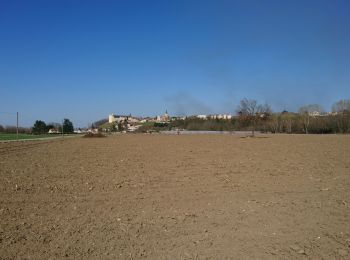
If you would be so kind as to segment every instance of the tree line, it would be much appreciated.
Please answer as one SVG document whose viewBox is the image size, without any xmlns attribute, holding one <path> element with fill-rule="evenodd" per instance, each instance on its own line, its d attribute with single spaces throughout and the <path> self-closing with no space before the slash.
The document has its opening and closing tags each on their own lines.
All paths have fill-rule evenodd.
<svg viewBox="0 0 350 260">
<path fill-rule="evenodd" d="M 17 129 L 16 126 L 6 126 L 0 125 L 0 133 L 6 133 L 10 134 L 13 133 L 17 133 Z M 27 134 L 31 133 L 31 129 L 26 127 L 19 127 L 18 130 L 19 133 L 23 134 Z"/>
<path fill-rule="evenodd" d="M 306 105 L 299 108 L 298 112 L 293 112 L 283 111 L 279 113 L 272 113 L 271 109 L 260 111 L 253 117 L 257 118 L 258 116 L 257 127 L 260 131 L 266 131 L 274 133 L 302 133 L 306 134 L 310 133 L 317 134 L 340 133 L 350 133 L 350 100 L 340 100 L 333 104 L 331 113 L 325 113 L 321 106 L 317 104 Z"/>
<path fill-rule="evenodd" d="M 239 105 L 236 110 L 236 116 L 230 120 L 216 119 L 200 119 L 196 117 L 189 117 L 184 120 L 176 120 L 170 123 L 168 129 L 179 128 L 189 130 L 204 130 L 227 131 L 232 131 L 247 130 L 251 131 L 254 136 L 255 131 L 277 133 L 302 133 L 306 134 L 310 133 L 315 134 L 346 133 L 350 133 L 350 100 L 340 100 L 332 105 L 332 113 L 325 113 L 320 105 L 314 104 L 303 106 L 296 112 L 283 111 L 274 113 L 268 104 L 260 104 L 255 100 L 246 98 L 241 100 Z"/>
<path fill-rule="evenodd" d="M 47 124 L 44 121 L 40 120 L 36 120 L 32 128 L 32 133 L 35 134 L 43 134 L 48 133 L 49 129 L 53 129 L 61 133 L 69 134 L 74 132 L 74 128 L 73 124 L 69 119 L 65 118 L 62 124 L 55 123 Z"/>
<path fill-rule="evenodd" d="M 236 116 L 229 120 L 208 118 L 204 119 L 194 117 L 188 117 L 184 120 L 174 120 L 166 124 L 160 125 L 148 125 L 139 129 L 139 131 L 152 130 L 157 131 L 175 129 L 197 130 L 216 131 L 234 131 L 247 130 L 251 131 L 254 136 L 255 131 L 277 133 L 300 133 L 309 134 L 350 133 L 350 100 L 340 100 L 333 104 L 331 113 L 325 113 L 321 106 L 316 104 L 301 106 L 297 112 L 290 112 L 286 111 L 278 112 L 273 112 L 271 108 L 268 104 L 259 104 L 256 100 L 244 98 L 237 107 L 236 112 Z M 41 120 L 36 120 L 32 128 L 19 127 L 19 133 L 25 133 L 42 134 L 46 133 L 51 129 L 55 129 L 62 133 L 62 124 L 54 123 L 47 124 Z M 63 133 L 74 133 L 73 123 L 68 119 L 64 119 L 63 124 Z M 0 132 L 5 133 L 16 133 L 17 128 L 13 126 L 5 126 L 0 125 Z M 97 126 L 107 122 L 107 118 L 96 122 L 91 126 Z M 125 122 L 120 122 L 117 129 L 126 129 Z"/>
<path fill-rule="evenodd" d="M 36 120 L 34 124 L 31 128 L 20 127 L 18 128 L 19 132 L 19 133 L 34 134 L 38 135 L 41 134 L 47 134 L 50 129 L 52 129 L 56 130 L 61 133 L 62 133 L 62 126 L 63 128 L 63 133 L 69 134 L 74 132 L 74 127 L 72 122 L 68 119 L 64 119 L 62 124 L 56 123 L 52 123 L 46 124 L 44 121 L 40 120 Z M 14 126 L 5 126 L 0 125 L 0 132 L 3 133 L 16 133 L 18 129 Z"/>
</svg>

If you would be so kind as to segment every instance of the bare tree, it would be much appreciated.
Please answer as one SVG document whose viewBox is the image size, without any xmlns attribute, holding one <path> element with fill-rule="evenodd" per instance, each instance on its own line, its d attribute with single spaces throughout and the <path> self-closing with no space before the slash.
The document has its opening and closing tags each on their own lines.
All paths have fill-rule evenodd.
<svg viewBox="0 0 350 260">
<path fill-rule="evenodd" d="M 337 128 L 338 128 L 340 132 L 345 133 L 350 130 L 350 100 L 339 100 L 339 101 L 332 105 L 332 111 L 335 115 L 336 120 L 337 124 Z"/>
<path fill-rule="evenodd" d="M 332 112 L 334 112 L 338 113 L 346 111 L 350 111 L 350 100 L 339 100 L 339 101 L 334 104 L 333 104 L 332 108 Z"/>
<path fill-rule="evenodd" d="M 271 109 L 269 105 L 266 103 L 263 105 L 257 104 L 259 103 L 255 100 L 245 98 L 240 101 L 240 104 L 237 109 L 237 112 L 240 118 L 248 123 L 252 128 L 252 136 L 255 136 L 255 132 L 257 124 L 259 120 L 265 120 L 269 117 L 271 113 Z"/>
<path fill-rule="evenodd" d="M 317 104 L 311 104 L 309 105 L 303 106 L 299 108 L 299 114 L 301 118 L 302 123 L 304 132 L 305 132 L 307 135 L 309 131 L 308 130 L 310 123 L 310 117 L 314 116 L 319 115 L 323 112 L 323 110 L 321 106 Z"/>
<path fill-rule="evenodd" d="M 284 110 L 281 114 L 281 119 L 283 127 L 283 128 L 287 133 L 291 133 L 292 131 L 292 123 L 293 117 L 294 117 L 292 113 L 285 111 Z"/>
<path fill-rule="evenodd" d="M 278 133 L 280 130 L 280 115 L 277 113 L 273 114 L 272 114 L 268 123 L 269 130 L 273 133 Z"/>
</svg>

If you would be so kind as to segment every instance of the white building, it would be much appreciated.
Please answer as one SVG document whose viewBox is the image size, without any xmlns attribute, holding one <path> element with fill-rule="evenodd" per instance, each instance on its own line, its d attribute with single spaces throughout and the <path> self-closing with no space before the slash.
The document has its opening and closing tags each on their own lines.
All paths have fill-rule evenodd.
<svg viewBox="0 0 350 260">
<path fill-rule="evenodd" d="M 126 120 L 129 123 L 136 123 L 140 121 L 138 118 L 134 117 L 133 118 L 130 114 L 129 116 L 123 115 L 118 115 L 110 114 L 109 117 L 109 123 L 117 122 L 118 123 Z"/>
<path fill-rule="evenodd" d="M 52 128 L 53 129 L 49 129 L 48 133 L 51 134 L 58 134 L 61 132 L 59 130 Z"/>
<path fill-rule="evenodd" d="M 159 122 L 167 122 L 171 119 L 170 118 L 168 114 L 167 109 L 165 113 L 165 114 L 161 116 L 158 115 L 156 118 L 156 121 Z"/>
<path fill-rule="evenodd" d="M 207 119 L 207 115 L 197 115 L 197 118 L 206 120 Z"/>
<path fill-rule="evenodd" d="M 109 123 L 117 122 L 118 123 L 122 121 L 123 121 L 129 117 L 125 116 L 119 115 L 110 114 L 109 117 Z"/>
<path fill-rule="evenodd" d="M 210 118 L 213 119 L 219 119 L 228 120 L 232 119 L 232 115 L 228 114 L 214 114 L 216 115 L 211 115 Z"/>
<path fill-rule="evenodd" d="M 309 116 L 315 117 L 320 116 L 321 116 L 321 113 L 318 111 L 311 111 L 313 112 L 309 112 Z"/>
</svg>

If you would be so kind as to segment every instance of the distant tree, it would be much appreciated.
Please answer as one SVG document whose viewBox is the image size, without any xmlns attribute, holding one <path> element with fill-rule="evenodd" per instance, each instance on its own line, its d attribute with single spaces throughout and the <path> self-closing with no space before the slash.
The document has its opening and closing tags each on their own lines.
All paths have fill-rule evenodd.
<svg viewBox="0 0 350 260">
<path fill-rule="evenodd" d="M 321 113 L 324 111 L 322 107 L 320 105 L 316 104 L 308 104 L 310 105 L 306 105 L 299 108 L 299 111 L 306 112 L 308 112 L 311 116 L 311 114 L 316 112 Z"/>
<path fill-rule="evenodd" d="M 337 101 L 337 102 L 333 104 L 332 108 L 332 112 L 336 112 L 338 113 L 343 112 L 350 111 L 350 100 L 341 100 Z"/>
<path fill-rule="evenodd" d="M 125 118 L 122 122 L 122 130 L 120 131 L 124 131 L 128 130 L 128 118 Z M 119 128 L 119 125 L 118 126 Z"/>
<path fill-rule="evenodd" d="M 16 133 L 17 131 L 17 127 L 15 126 L 6 126 L 4 130 L 5 133 Z"/>
<path fill-rule="evenodd" d="M 279 113 L 275 113 L 270 116 L 270 119 L 267 125 L 268 125 L 268 129 L 273 133 L 278 133 L 280 130 L 280 115 Z"/>
<path fill-rule="evenodd" d="M 36 120 L 33 126 L 32 130 L 33 134 L 43 134 L 47 133 L 47 126 L 45 122 L 40 120 Z"/>
<path fill-rule="evenodd" d="M 3 128 L 3 132 L 6 133 L 16 133 L 17 131 L 17 127 L 15 126 L 6 126 Z M 19 133 L 28 133 L 26 134 L 32 133 L 32 126 L 31 128 L 19 127 L 18 130 Z"/>
<path fill-rule="evenodd" d="M 282 129 L 283 131 L 288 133 L 292 133 L 292 126 L 294 115 L 292 113 L 285 111 L 283 111 L 280 116 L 281 120 L 281 122 L 283 129 Z"/>
<path fill-rule="evenodd" d="M 266 133 L 268 129 L 268 125 L 271 119 L 272 113 L 273 115 L 271 107 L 266 103 L 262 105 L 261 104 L 259 109 L 260 111 L 258 115 L 258 121 L 262 123 L 261 124 L 260 129 L 264 131 Z"/>
<path fill-rule="evenodd" d="M 118 127 L 118 131 L 122 132 L 124 129 L 124 125 L 122 121 L 119 121 L 118 124 L 117 129 Z"/>
<path fill-rule="evenodd" d="M 252 134 L 252 136 L 255 136 L 255 132 L 257 125 L 257 123 L 261 120 L 267 120 L 268 118 L 271 114 L 271 110 L 268 104 L 260 105 L 256 100 L 244 98 L 240 101 L 240 105 L 238 106 L 237 111 L 240 121 L 247 125 L 251 126 Z"/>
<path fill-rule="evenodd" d="M 339 101 L 332 105 L 332 112 L 335 113 L 336 122 L 338 130 L 339 131 L 343 133 L 345 133 L 349 131 L 350 129 L 350 100 L 339 100 Z"/>
<path fill-rule="evenodd" d="M 62 126 L 60 123 L 52 122 L 48 123 L 47 126 L 48 130 L 52 129 L 61 130 Z"/>
<path fill-rule="evenodd" d="M 5 129 L 4 128 L 1 124 L 0 126 L 0 132 L 4 132 Z"/>
<path fill-rule="evenodd" d="M 304 133 L 308 134 L 309 133 L 310 117 L 315 113 L 321 113 L 323 110 L 320 105 L 316 104 L 312 104 L 304 106 L 303 106 L 299 108 L 299 113 L 303 129 Z"/>
<path fill-rule="evenodd" d="M 75 132 L 74 131 L 73 123 L 68 119 L 64 119 L 63 124 L 63 132 L 66 134 Z"/>
<path fill-rule="evenodd" d="M 52 124 L 47 124 L 47 130 L 54 129 L 55 129 L 54 125 Z"/>
</svg>

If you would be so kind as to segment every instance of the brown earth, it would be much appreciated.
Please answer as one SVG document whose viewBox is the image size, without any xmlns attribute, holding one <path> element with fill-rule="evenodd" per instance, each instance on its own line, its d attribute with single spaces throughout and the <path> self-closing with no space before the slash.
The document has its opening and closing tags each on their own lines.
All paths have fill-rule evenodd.
<svg viewBox="0 0 350 260">
<path fill-rule="evenodd" d="M 264 138 L 243 138 L 227 135 L 120 135 L 97 139 L 76 138 L 61 140 L 0 144 L 0 259 L 138 259 L 142 258 L 155 259 L 350 259 L 350 136 L 332 135 L 271 135 Z"/>
</svg>

